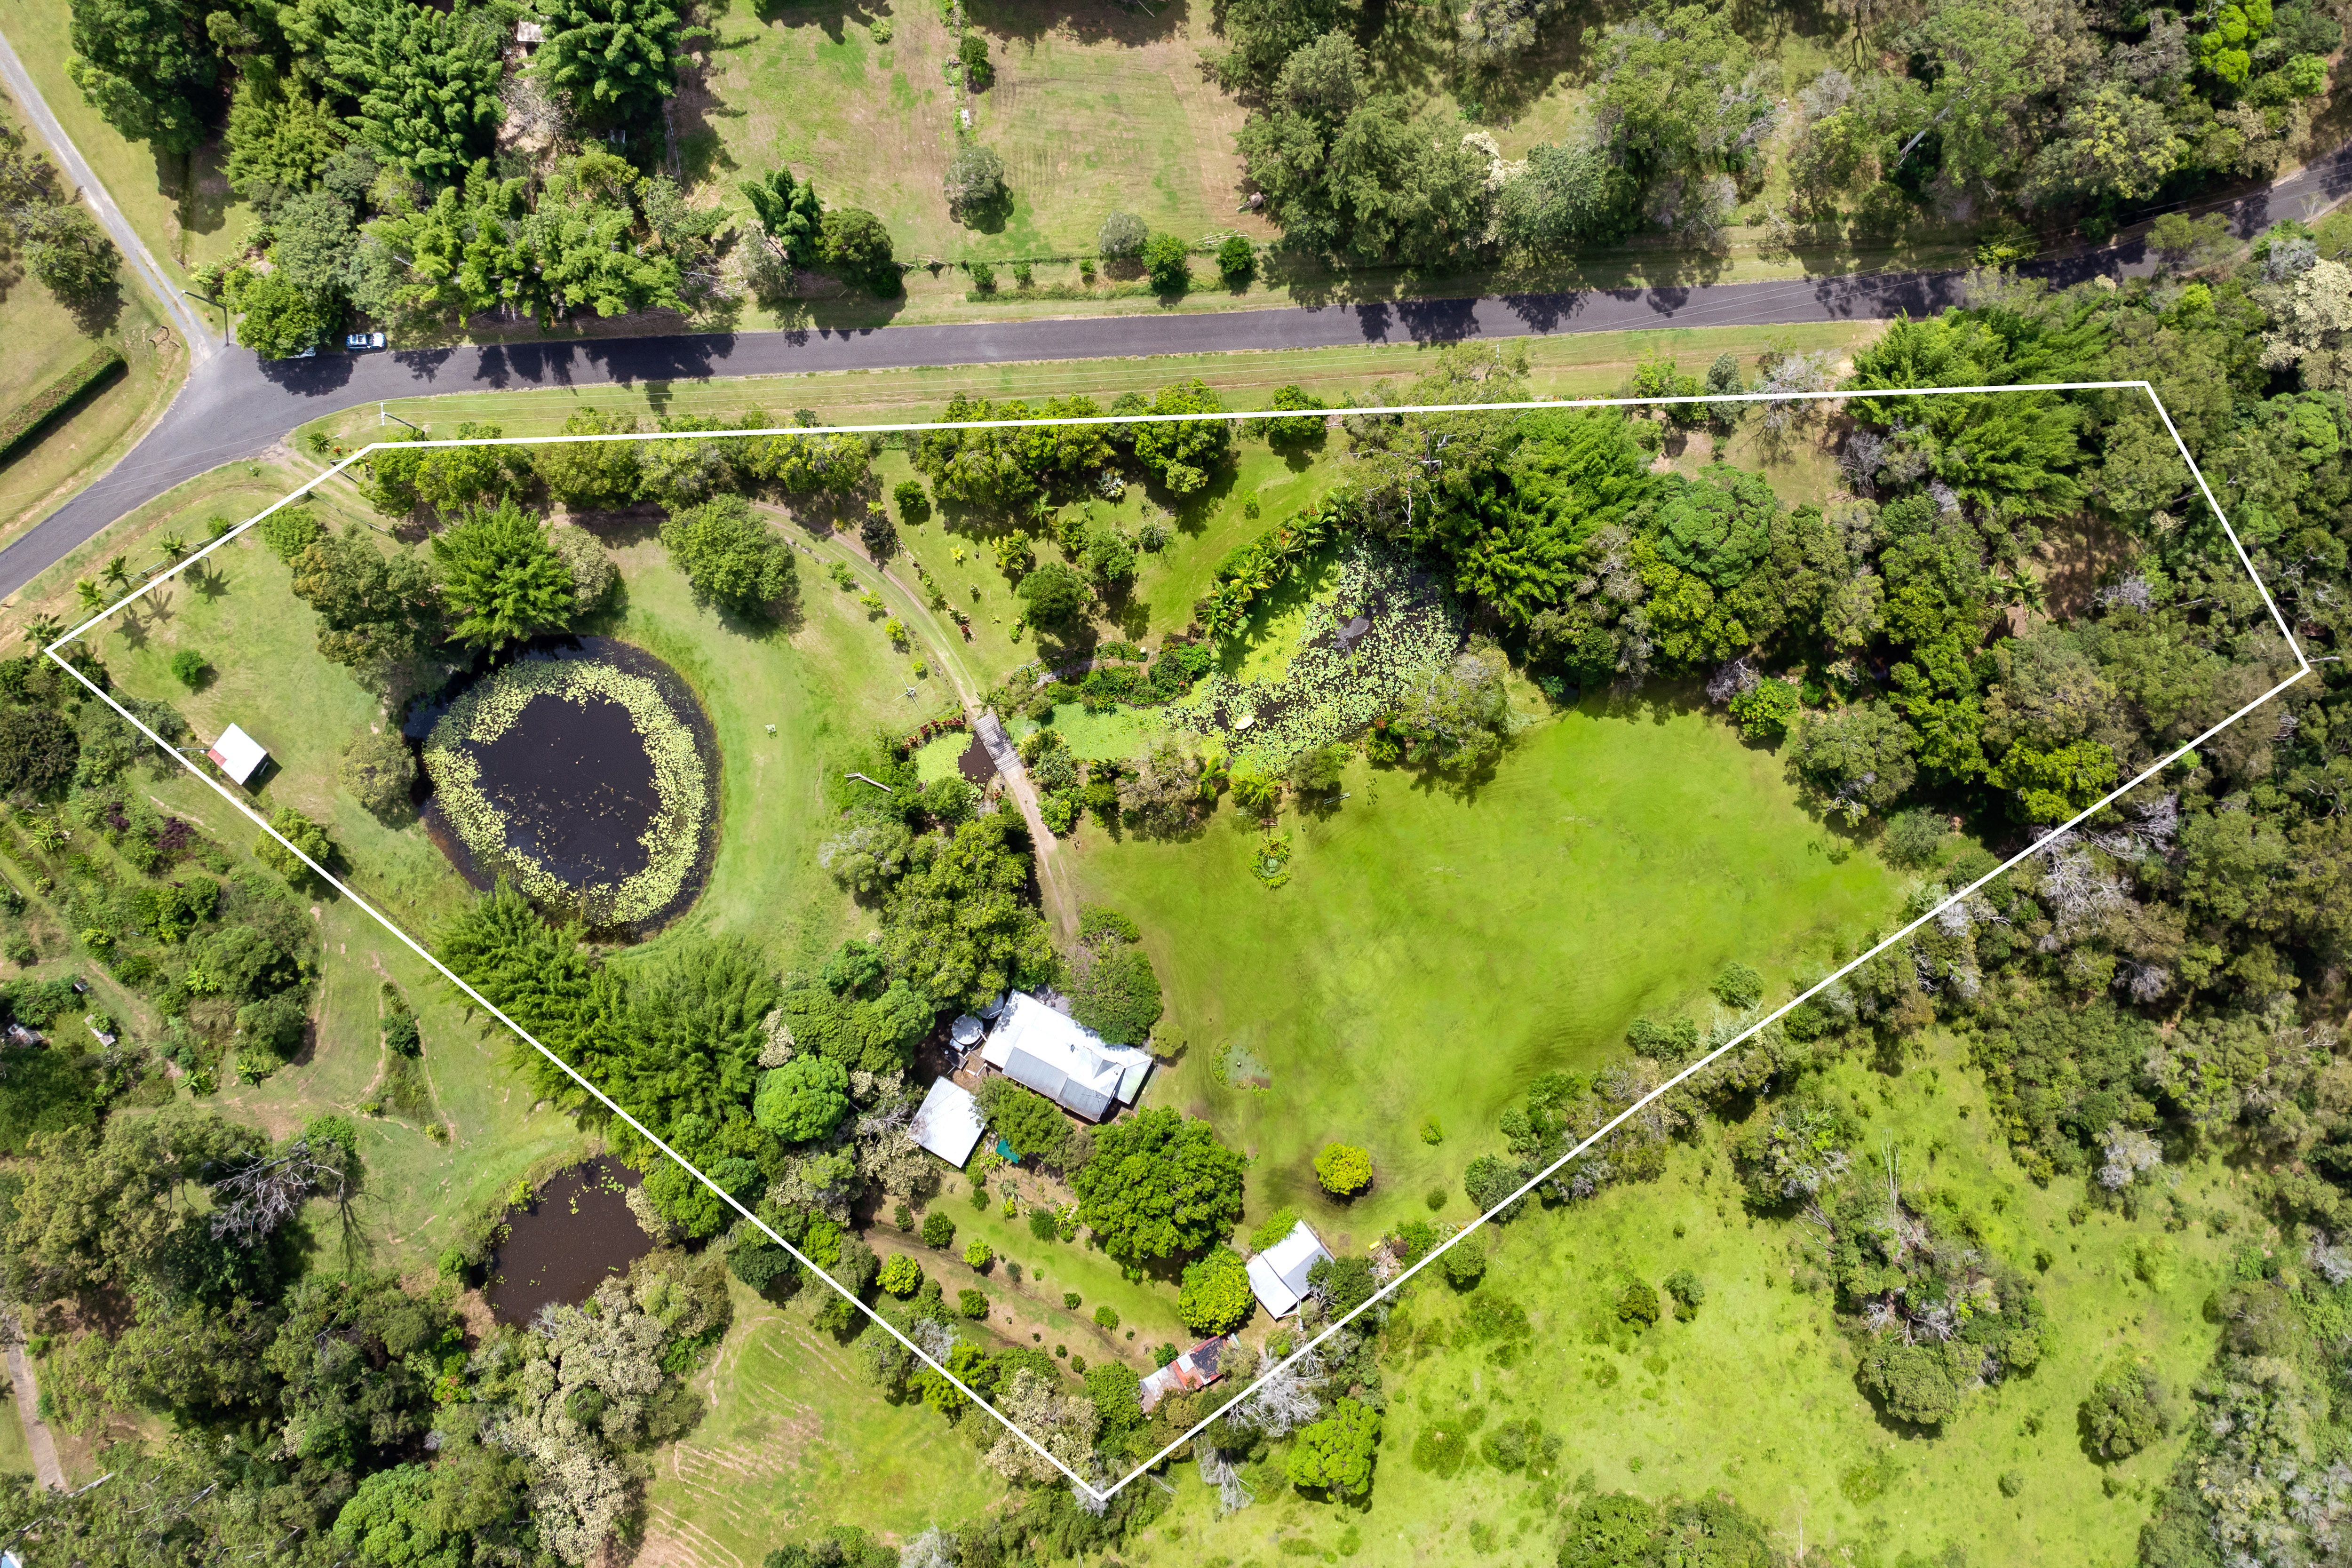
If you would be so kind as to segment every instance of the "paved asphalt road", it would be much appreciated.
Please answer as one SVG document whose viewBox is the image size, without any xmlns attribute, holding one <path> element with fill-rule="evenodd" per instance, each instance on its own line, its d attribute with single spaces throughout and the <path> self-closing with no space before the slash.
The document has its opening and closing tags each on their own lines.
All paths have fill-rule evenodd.
<svg viewBox="0 0 2352 1568">
<path fill-rule="evenodd" d="M 133 507 L 215 466 L 259 452 L 300 423 L 369 401 L 425 395 L 812 372 L 1466 340 L 1679 326 L 1766 325 L 1887 317 L 1936 311 L 1958 298 L 1962 274 L 1951 272 L 1628 289 L 1463 300 L 946 325 L 671 336 L 362 354 L 325 353 L 310 361 L 263 363 L 239 346 L 199 363 L 163 420 L 110 471 L 0 552 L 0 597 L 10 595 Z M 2352 146 L 2249 195 L 2221 205 L 2242 235 L 2331 204 L 2352 191 Z M 2046 260 L 2032 269 L 2063 283 L 2096 275 L 2144 271 L 2149 264 L 2137 242 Z"/>
</svg>

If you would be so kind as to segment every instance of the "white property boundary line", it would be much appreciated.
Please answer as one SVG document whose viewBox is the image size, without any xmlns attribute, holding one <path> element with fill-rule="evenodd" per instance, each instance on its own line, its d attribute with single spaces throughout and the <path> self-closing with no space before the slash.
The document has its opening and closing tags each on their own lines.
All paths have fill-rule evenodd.
<svg viewBox="0 0 2352 1568">
<path fill-rule="evenodd" d="M 1119 1479 L 1100 1487 L 1076 1472 L 698 1170 L 574 1068 L 492 1004 L 392 921 L 269 825 L 260 814 L 91 681 L 58 651 L 104 620 L 375 450 L 719 438 L 752 436 L 821 436 L 1082 425 L 1234 421 L 1313 416 L 1316 411 L 1271 411 L 1123 416 L 659 433 L 477 438 L 370 443 L 47 646 L 43 652 L 159 748 L 165 752 L 475 1003 L 555 1065 L 604 1107 L 666 1155 L 1067 1479 L 1082 1499 L 1100 1505 L 1201 1434 L 1215 1416 L 1203 1419 Z M 1221 1414 L 1282 1373 L 1511 1205 L 1519 1202 L 1649 1104 L 2024 860 L 2051 837 L 2068 831 L 2157 775 L 2182 756 L 2312 673 L 2312 668 L 2154 388 L 2145 379 L 1972 386 L 1399 405 L 1359 410 L 1370 414 L 1466 413 L 1764 402 L 1774 403 L 2020 392 L 2140 391 L 2147 396 L 2297 663 L 2295 672 L 1964 888 L 1664 1080 L 1251 1384 L 1234 1394 Z"/>
</svg>

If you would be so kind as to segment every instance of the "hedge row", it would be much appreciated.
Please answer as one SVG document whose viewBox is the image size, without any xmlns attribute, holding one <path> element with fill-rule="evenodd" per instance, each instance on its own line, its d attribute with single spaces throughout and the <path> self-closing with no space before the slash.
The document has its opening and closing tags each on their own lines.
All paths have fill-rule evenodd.
<svg viewBox="0 0 2352 1568">
<path fill-rule="evenodd" d="M 1192 606 L 1195 619 L 1212 638 L 1222 638 L 1239 631 L 1246 622 L 1252 601 L 1286 582 L 1293 572 L 1348 522 L 1342 501 L 1328 496 L 1323 503 L 1310 505 L 1256 538 L 1231 551 L 1215 567 L 1213 590 Z"/>
<path fill-rule="evenodd" d="M 110 346 L 96 350 L 19 406 L 0 424 L 0 460 L 11 456 L 16 447 L 54 416 L 127 363 L 119 349 Z"/>
</svg>

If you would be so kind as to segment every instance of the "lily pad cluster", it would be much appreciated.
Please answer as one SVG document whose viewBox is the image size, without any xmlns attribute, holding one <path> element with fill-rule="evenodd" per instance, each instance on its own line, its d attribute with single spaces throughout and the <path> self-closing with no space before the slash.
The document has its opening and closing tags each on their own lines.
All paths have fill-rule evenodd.
<svg viewBox="0 0 2352 1568">
<path fill-rule="evenodd" d="M 1223 736 L 1234 762 L 1277 771 L 1301 752 L 1355 734 L 1393 706 L 1415 680 L 1445 667 L 1463 647 L 1464 618 L 1456 595 L 1404 553 L 1378 543 L 1360 541 L 1343 558 L 1336 587 L 1306 617 L 1297 651 L 1280 679 L 1245 682 L 1214 671 L 1166 710 L 1171 729 Z"/>
</svg>

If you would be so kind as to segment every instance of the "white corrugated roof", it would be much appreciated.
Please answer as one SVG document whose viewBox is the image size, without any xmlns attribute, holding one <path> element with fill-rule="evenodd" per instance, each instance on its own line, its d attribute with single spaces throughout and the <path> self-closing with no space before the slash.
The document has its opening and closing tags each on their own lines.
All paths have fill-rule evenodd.
<svg viewBox="0 0 2352 1568">
<path fill-rule="evenodd" d="M 247 782 L 267 758 L 268 752 L 237 726 L 232 723 L 206 754 L 234 782 L 241 785 Z"/>
<path fill-rule="evenodd" d="M 985 1062 L 1069 1109 L 1097 1120 L 1112 1113 L 1118 1104 L 1132 1102 L 1148 1077 L 1153 1061 L 1148 1050 L 1108 1044 L 1071 1018 L 1025 994 L 1013 993 L 997 1019 L 982 1054 Z"/>
<path fill-rule="evenodd" d="M 918 1145 L 936 1154 L 959 1169 L 963 1168 L 983 1131 L 973 1095 L 944 1076 L 934 1081 L 909 1125 L 909 1134 Z"/>
<path fill-rule="evenodd" d="M 1307 1291 L 1308 1272 L 1317 1259 L 1330 1257 L 1311 1227 L 1302 1218 L 1280 1242 L 1248 1260 L 1247 1270 L 1255 1295 L 1271 1315 L 1279 1318 L 1295 1310 Z"/>
</svg>

